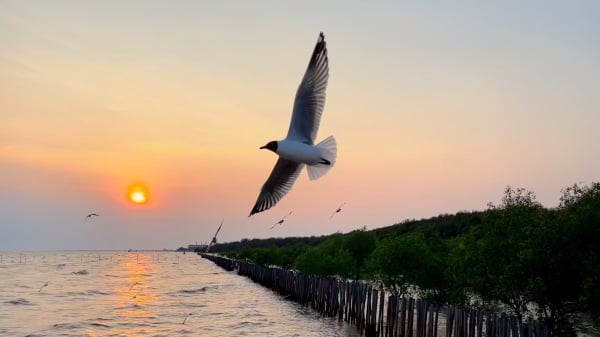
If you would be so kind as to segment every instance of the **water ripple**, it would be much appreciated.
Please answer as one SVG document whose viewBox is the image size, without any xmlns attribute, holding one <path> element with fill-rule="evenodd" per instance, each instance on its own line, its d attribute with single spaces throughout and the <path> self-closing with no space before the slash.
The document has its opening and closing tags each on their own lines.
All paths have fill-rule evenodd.
<svg viewBox="0 0 600 337">
<path fill-rule="evenodd" d="M 6 256 L 4 262 L 0 276 L 0 302 L 1 336 L 28 336 L 32 337 L 53 336 L 170 336 L 178 335 L 193 336 L 303 336 L 312 337 L 320 336 L 359 337 L 354 327 L 338 324 L 337 320 L 324 318 L 295 303 L 284 300 L 278 295 L 232 272 L 225 272 L 212 263 L 192 254 L 144 252 L 127 253 L 119 252 L 46 252 L 27 254 L 27 263 L 18 263 L 20 255 Z M 40 285 L 50 283 L 39 293 Z M 91 277 L 85 275 L 100 275 Z"/>
<path fill-rule="evenodd" d="M 8 304 L 19 305 L 34 305 L 34 304 L 30 302 L 26 299 L 22 298 L 19 298 L 15 300 L 11 300 L 4 302 Z"/>
</svg>

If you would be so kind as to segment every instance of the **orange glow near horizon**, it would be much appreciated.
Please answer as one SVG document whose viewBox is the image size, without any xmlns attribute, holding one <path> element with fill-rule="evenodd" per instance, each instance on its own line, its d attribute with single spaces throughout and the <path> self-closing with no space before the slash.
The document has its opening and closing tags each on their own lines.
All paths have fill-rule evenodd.
<svg viewBox="0 0 600 337">
<path fill-rule="evenodd" d="M 145 186 L 145 185 L 138 183 L 137 183 L 131 186 L 130 185 L 127 195 L 130 201 L 135 204 L 146 204 L 149 200 L 149 194 L 148 190 Z"/>
</svg>

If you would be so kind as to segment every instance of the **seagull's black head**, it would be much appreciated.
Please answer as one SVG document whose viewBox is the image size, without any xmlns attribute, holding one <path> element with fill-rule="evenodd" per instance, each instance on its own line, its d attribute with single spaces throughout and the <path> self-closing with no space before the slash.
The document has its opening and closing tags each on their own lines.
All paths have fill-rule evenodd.
<svg viewBox="0 0 600 337">
<path fill-rule="evenodd" d="M 262 149 L 268 149 L 276 153 L 277 153 L 278 143 L 277 141 L 272 141 L 263 146 L 259 148 Z"/>
</svg>

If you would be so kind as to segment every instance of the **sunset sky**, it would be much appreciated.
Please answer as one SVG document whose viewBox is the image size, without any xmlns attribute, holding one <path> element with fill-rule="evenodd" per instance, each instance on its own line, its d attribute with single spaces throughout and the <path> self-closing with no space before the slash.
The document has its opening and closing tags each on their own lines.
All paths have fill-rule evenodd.
<svg viewBox="0 0 600 337">
<path fill-rule="evenodd" d="M 223 218 L 219 242 L 253 238 L 319 235 L 392 225 L 402 221 L 467 210 L 484 210 L 488 202 L 499 203 L 506 185 L 533 190 L 544 207 L 557 206 L 562 188 L 577 183 L 588 184 L 600 178 L 600 1 L 419 1 L 386 1 L 378 4 L 362 1 L 0 1 L 0 251 L 79 249 L 172 249 L 209 240 Z M 258 149 L 267 142 L 286 137 L 294 96 L 320 31 L 324 32 L 328 48 L 330 71 L 327 98 L 317 142 L 333 134 L 338 142 L 338 162 L 325 177 L 311 182 L 304 171 L 289 194 L 273 209 L 247 217 L 277 158 L 272 152 Z M 148 202 L 135 205 L 127 196 L 129 188 L 138 182 L 148 190 Z M 284 224 L 273 229 L 268 228 L 291 211 Z M 343 211 L 330 219 L 333 210 L 346 201 Z M 93 211 L 101 216 L 83 220 Z"/>
</svg>

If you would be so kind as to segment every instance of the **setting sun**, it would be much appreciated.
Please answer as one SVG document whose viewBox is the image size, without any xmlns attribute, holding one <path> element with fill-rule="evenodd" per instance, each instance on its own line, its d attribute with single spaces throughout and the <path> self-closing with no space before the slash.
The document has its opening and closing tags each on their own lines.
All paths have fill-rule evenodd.
<svg viewBox="0 0 600 337">
<path fill-rule="evenodd" d="M 130 201 L 136 204 L 144 204 L 148 202 L 149 195 L 148 192 L 147 188 L 143 185 L 139 184 L 135 184 L 130 187 L 128 192 L 128 196 Z"/>
</svg>

